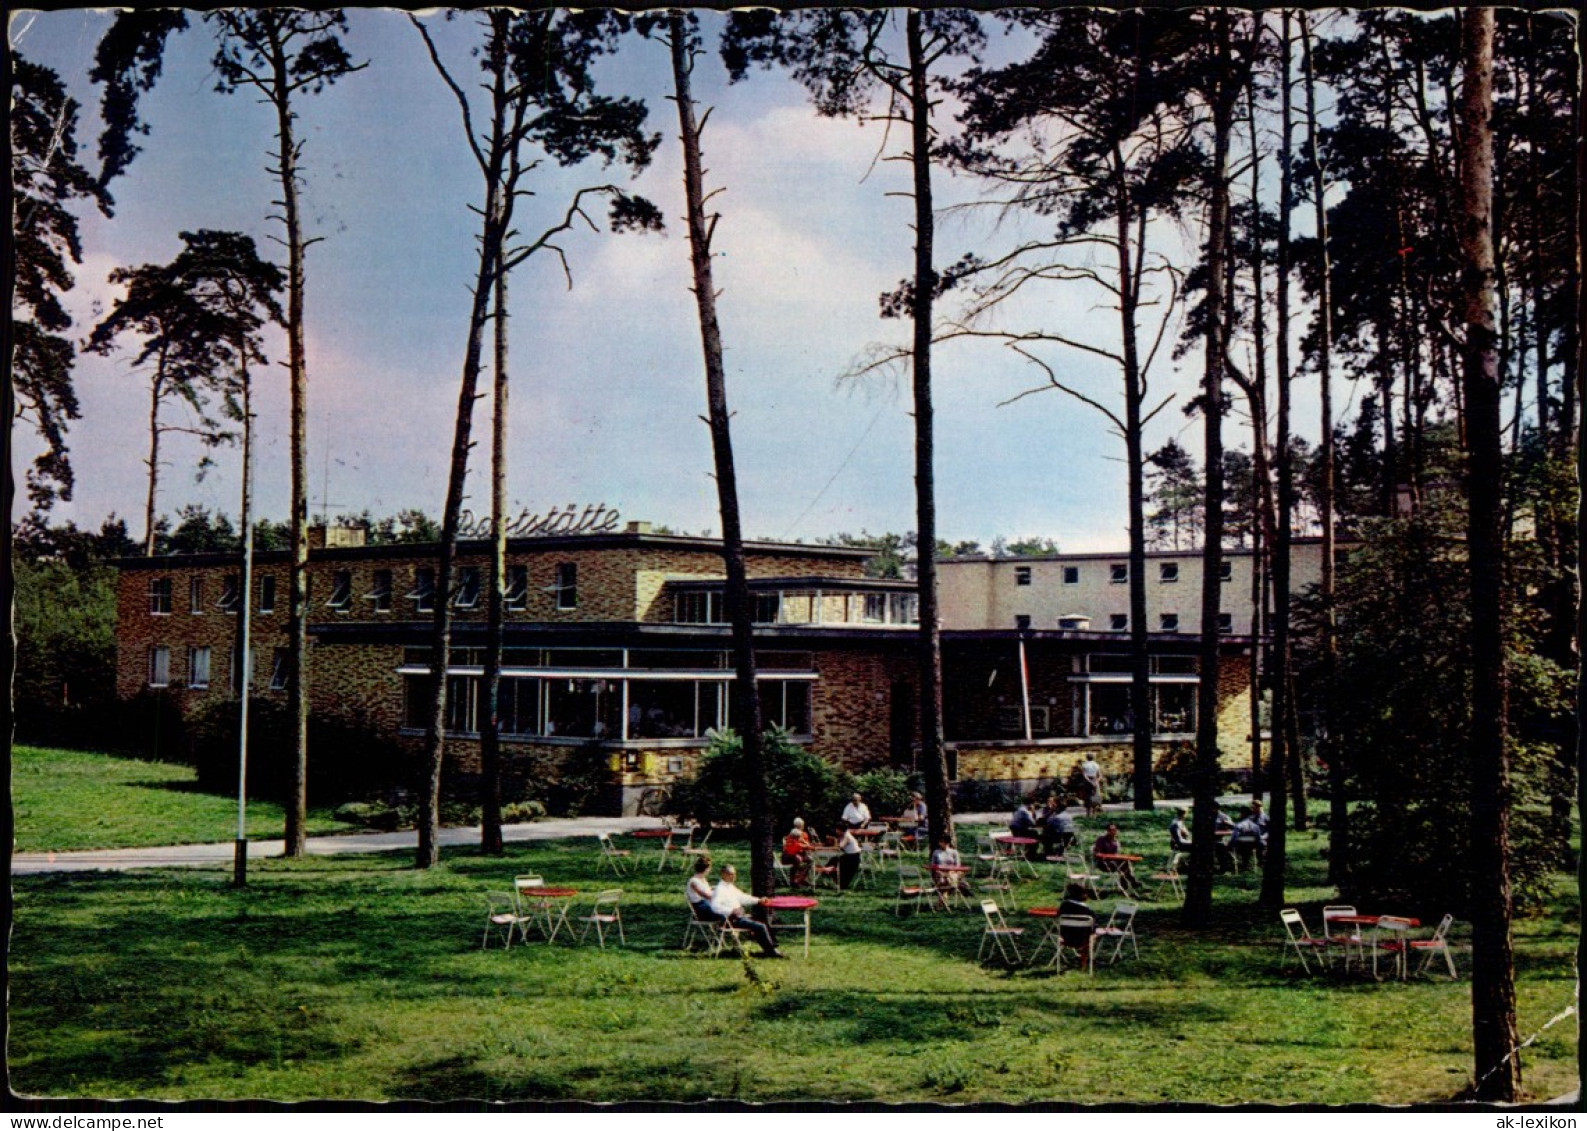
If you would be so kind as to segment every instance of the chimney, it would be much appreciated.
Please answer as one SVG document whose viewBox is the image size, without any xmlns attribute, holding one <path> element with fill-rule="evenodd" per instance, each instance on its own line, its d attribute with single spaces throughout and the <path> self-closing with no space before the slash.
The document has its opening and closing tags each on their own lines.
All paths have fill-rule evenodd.
<svg viewBox="0 0 1587 1131">
<path fill-rule="evenodd" d="M 653 528 L 652 523 L 645 521 L 629 521 L 626 525 L 626 532 L 632 534 L 651 534 Z"/>
<path fill-rule="evenodd" d="M 307 537 L 308 549 L 312 551 L 324 549 L 327 543 L 327 527 L 323 524 L 311 524 L 307 530 Z"/>
<path fill-rule="evenodd" d="M 362 548 L 366 543 L 367 528 L 362 525 L 336 525 L 324 528 L 324 545 L 329 548 Z"/>
</svg>

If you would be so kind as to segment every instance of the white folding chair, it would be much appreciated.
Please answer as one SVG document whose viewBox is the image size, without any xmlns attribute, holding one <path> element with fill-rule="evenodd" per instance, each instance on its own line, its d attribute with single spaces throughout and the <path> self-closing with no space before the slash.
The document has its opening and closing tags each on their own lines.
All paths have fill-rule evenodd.
<svg viewBox="0 0 1587 1131">
<path fill-rule="evenodd" d="M 1121 901 L 1114 907 L 1106 924 L 1094 930 L 1093 947 L 1097 938 L 1109 938 L 1117 940 L 1109 961 L 1110 966 L 1118 960 L 1125 942 L 1129 941 L 1135 958 L 1139 957 L 1138 946 L 1133 924 L 1138 906 L 1135 902 Z"/>
<path fill-rule="evenodd" d="M 1078 849 L 1072 849 L 1065 853 L 1063 860 L 1066 874 L 1066 885 L 1074 884 L 1090 895 L 1099 895 L 1098 874 L 1087 866 Z"/>
<path fill-rule="evenodd" d="M 1333 945 L 1343 948 L 1344 962 L 1348 969 L 1352 947 L 1357 957 L 1364 957 L 1365 940 L 1359 924 L 1350 923 L 1340 924 L 1335 921 L 1341 917 L 1358 915 L 1357 908 L 1352 905 L 1325 905 L 1322 910 L 1323 929 L 1321 934 Z"/>
<path fill-rule="evenodd" d="M 597 833 L 600 849 L 600 859 L 598 865 L 598 871 L 602 868 L 610 868 L 615 875 L 625 875 L 631 852 L 625 849 L 618 849 L 612 841 L 610 832 Z"/>
<path fill-rule="evenodd" d="M 985 919 L 985 926 L 978 955 L 978 962 L 985 961 L 993 950 L 1008 965 L 1019 965 L 1021 960 L 1016 941 L 1025 933 L 1023 928 L 1007 926 L 1005 919 L 996 902 L 992 900 L 983 900 L 980 905 Z"/>
<path fill-rule="evenodd" d="M 482 940 L 481 950 L 488 948 L 493 929 L 501 933 L 505 949 L 510 949 L 514 933 L 521 933 L 523 918 L 519 912 L 515 894 L 508 892 L 489 891 L 485 893 L 488 910 Z"/>
<path fill-rule="evenodd" d="M 895 915 L 901 917 L 906 903 L 913 907 L 916 912 L 929 907 L 935 895 L 934 887 L 926 881 L 919 866 L 900 863 L 897 868 L 898 880 L 898 889 L 895 904 Z"/>
<path fill-rule="evenodd" d="M 692 839 L 697 829 L 690 829 L 691 842 L 680 851 L 685 860 L 710 855 L 707 846 L 713 830 L 708 828 L 696 843 Z"/>
<path fill-rule="evenodd" d="M 1451 914 L 1445 914 L 1431 939 L 1409 941 L 1410 949 L 1423 953 L 1423 959 L 1417 971 L 1419 975 L 1425 973 L 1435 956 L 1441 953 L 1445 960 L 1452 980 L 1458 980 L 1458 975 L 1452 956 L 1447 937 L 1454 918 Z"/>
<path fill-rule="evenodd" d="M 1394 959 L 1397 974 L 1402 981 L 1406 979 L 1408 966 L 1407 955 L 1409 948 L 1407 944 L 1407 934 L 1414 926 L 1412 919 L 1398 916 L 1386 915 L 1379 917 L 1376 931 L 1380 937 L 1383 932 L 1388 932 L 1398 937 L 1384 941 L 1375 937 L 1373 948 L 1373 977 L 1378 977 L 1378 953 L 1391 955 Z"/>
<path fill-rule="evenodd" d="M 1184 854 L 1174 850 L 1169 855 L 1163 869 L 1148 877 L 1158 885 L 1152 897 L 1154 902 L 1161 902 L 1165 892 L 1171 891 L 1178 900 L 1184 900 L 1184 890 L 1179 867 Z"/>
<path fill-rule="evenodd" d="M 581 945 L 592 926 L 596 931 L 600 946 L 604 951 L 604 933 L 607 928 L 615 926 L 621 943 L 626 945 L 619 904 L 622 894 L 622 889 L 609 889 L 598 893 L 592 912 L 588 915 L 579 918 L 585 925 L 579 937 Z"/>
<path fill-rule="evenodd" d="M 1083 964 L 1088 975 L 1094 975 L 1094 969 L 1096 948 L 1094 936 L 1096 932 L 1093 916 L 1071 915 L 1059 915 L 1057 923 L 1057 946 L 1056 965 L 1058 972 L 1062 973 L 1064 951 L 1074 954 L 1077 962 Z M 1063 933 L 1065 927 L 1074 932 L 1084 931 L 1089 939 L 1083 951 L 1064 940 Z"/>
<path fill-rule="evenodd" d="M 721 923 L 701 919 L 695 912 L 692 904 L 689 908 L 681 949 L 692 950 L 693 941 L 697 937 L 703 941 L 707 952 L 714 955 L 720 948 L 721 943 L 719 930 Z"/>
<path fill-rule="evenodd" d="M 1320 968 L 1325 968 L 1325 952 L 1330 943 L 1327 938 L 1315 938 L 1310 935 L 1298 910 L 1292 909 L 1282 909 L 1280 915 L 1287 934 L 1286 957 L 1286 964 L 1289 951 L 1293 950 L 1300 960 L 1304 970 L 1310 975 L 1311 971 L 1305 956 L 1308 951 L 1315 953 Z"/>
<path fill-rule="evenodd" d="M 549 936 L 550 913 L 549 902 L 536 898 L 535 889 L 545 887 L 543 878 L 536 874 L 523 874 L 514 877 L 514 892 L 521 918 L 520 931 L 523 941 L 527 943 L 527 929 L 532 926 L 541 930 Z"/>
<path fill-rule="evenodd" d="M 684 829 L 672 828 L 662 843 L 657 870 L 658 874 L 666 868 L 670 862 L 679 857 L 685 856 L 692 845 L 693 827 Z M 677 842 L 681 835 L 682 843 Z"/>
</svg>

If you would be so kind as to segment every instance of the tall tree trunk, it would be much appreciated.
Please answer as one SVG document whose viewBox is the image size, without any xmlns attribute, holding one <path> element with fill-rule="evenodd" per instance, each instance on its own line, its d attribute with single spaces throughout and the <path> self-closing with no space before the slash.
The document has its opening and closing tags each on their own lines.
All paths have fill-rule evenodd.
<svg viewBox="0 0 1587 1131">
<path fill-rule="evenodd" d="M 248 370 L 248 342 L 244 336 L 236 344 L 241 399 L 242 439 L 240 520 L 242 537 L 241 604 L 239 611 L 235 653 L 241 665 L 237 685 L 239 705 L 238 722 L 238 795 L 237 832 L 234 843 L 234 886 L 245 887 L 248 853 L 246 826 L 247 767 L 251 689 L 251 632 L 254 547 L 253 509 L 253 469 L 254 419 L 251 408 L 251 377 Z"/>
<path fill-rule="evenodd" d="M 291 106 L 292 80 L 287 47 L 278 24 L 270 28 L 270 60 L 273 74 L 271 92 L 277 118 L 278 160 L 282 212 L 288 252 L 288 299 L 287 322 L 290 416 L 289 425 L 291 514 L 288 620 L 289 650 L 287 678 L 289 731 L 292 744 L 291 768 L 285 812 L 284 855 L 295 858 L 304 855 L 306 835 L 306 791 L 308 756 L 308 516 L 306 456 L 306 365 L 304 311 L 305 272 L 304 245 L 299 206 L 298 177 L 299 144 L 295 139 L 295 115 Z"/>
<path fill-rule="evenodd" d="M 163 356 L 157 362 L 156 374 L 151 382 L 151 393 L 148 420 L 149 437 L 148 478 L 145 512 L 145 556 L 153 557 L 156 549 L 156 512 L 160 441 L 162 432 L 158 419 L 160 406 L 163 395 L 163 372 L 164 364 Z"/>
<path fill-rule="evenodd" d="M 1268 840 L 1260 898 L 1262 906 L 1284 905 L 1287 841 L 1285 788 L 1288 751 L 1286 723 L 1292 702 L 1289 684 L 1291 664 L 1290 639 L 1291 552 L 1294 481 L 1291 453 L 1291 365 L 1289 335 L 1289 289 L 1291 268 L 1290 219 L 1293 197 L 1292 168 L 1291 12 L 1281 10 L 1281 107 L 1279 212 L 1276 255 L 1277 261 L 1276 320 L 1279 330 L 1276 341 L 1278 514 L 1272 554 L 1273 600 L 1271 684 L 1273 689 L 1272 744 L 1268 761 L 1270 810 Z"/>
<path fill-rule="evenodd" d="M 1257 800 L 1262 790 L 1263 749 L 1261 721 L 1262 681 L 1264 672 L 1262 642 L 1265 635 L 1266 561 L 1274 544 L 1276 525 L 1270 479 L 1266 403 L 1267 390 L 1265 285 L 1260 190 L 1261 155 L 1257 135 L 1256 68 L 1253 64 L 1246 86 L 1250 148 L 1252 228 L 1250 238 L 1250 268 L 1252 279 L 1252 332 L 1254 347 L 1254 370 L 1249 401 L 1253 435 L 1252 498 L 1261 519 L 1253 523 L 1251 602 L 1251 641 L 1250 689 L 1252 798 Z M 1259 29 L 1262 15 L 1252 15 Z"/>
<path fill-rule="evenodd" d="M 1520 1097 L 1520 1063 L 1512 1054 L 1518 1043 L 1511 930 L 1511 897 L 1508 872 L 1509 788 L 1506 743 L 1507 688 L 1503 646 L 1504 560 L 1501 521 L 1501 384 L 1494 324 L 1495 286 L 1492 102 L 1494 9 L 1473 7 L 1463 11 L 1459 236 L 1462 259 L 1462 300 L 1465 335 L 1463 370 L 1468 416 L 1468 550 L 1471 572 L 1472 731 L 1470 752 L 1473 904 L 1473 1017 L 1475 1099 L 1511 1103 Z"/>
<path fill-rule="evenodd" d="M 708 415 L 723 532 L 723 554 L 726 573 L 726 602 L 734 646 L 735 680 L 733 687 L 735 715 L 743 730 L 742 739 L 747 780 L 743 783 L 750 798 L 752 889 L 760 897 L 773 893 L 775 886 L 773 825 L 767 786 L 767 768 L 754 653 L 753 610 L 748 583 L 731 438 L 722 345 L 711 262 L 711 224 L 706 214 L 700 136 L 690 84 L 692 61 L 683 12 L 671 12 L 669 36 L 675 92 L 684 157 L 686 204 L 694 291 L 702 340 L 708 402 Z"/>
<path fill-rule="evenodd" d="M 937 531 L 935 505 L 933 407 L 931 388 L 931 365 L 933 300 L 937 277 L 933 266 L 934 216 L 931 176 L 931 99 L 920 9 L 910 9 L 905 20 L 909 67 L 909 94 L 915 230 L 915 268 L 912 300 L 913 340 L 912 358 L 917 518 L 917 567 L 922 760 L 932 842 L 954 835 L 943 726 L 943 691 L 936 555 Z"/>
<path fill-rule="evenodd" d="M 431 694 L 421 775 L 416 868 L 428 868 L 439 862 L 439 809 L 446 740 L 447 671 L 450 659 L 452 620 L 452 578 L 455 567 L 462 500 L 468 467 L 474 409 L 495 279 L 502 268 L 504 242 L 511 222 L 512 193 L 503 191 L 503 173 L 511 143 L 508 136 L 507 43 L 509 12 L 497 8 L 489 13 L 492 29 L 487 49 L 491 86 L 492 112 L 484 174 L 486 193 L 482 212 L 478 267 L 473 292 L 457 408 L 447 490 L 438 550 L 431 636 Z"/>
<path fill-rule="evenodd" d="M 486 650 L 484 658 L 483 682 L 485 719 L 481 731 L 481 757 L 483 781 L 481 820 L 481 849 L 488 854 L 502 854 L 500 703 L 502 656 L 504 637 L 504 585 L 506 566 L 505 498 L 507 471 L 506 435 L 509 388 L 507 318 L 507 276 L 503 270 L 497 274 L 494 286 L 494 346 L 491 455 L 491 507 Z"/>
<path fill-rule="evenodd" d="M 1230 204 L 1229 154 L 1236 89 L 1232 79 L 1230 12 L 1220 9 L 1211 17 L 1217 21 L 1217 67 L 1212 102 L 1213 138 L 1207 249 L 1207 318 L 1203 396 L 1205 435 L 1205 478 L 1200 663 L 1197 703 L 1197 739 L 1191 865 L 1182 922 L 1188 927 L 1201 927 L 1210 922 L 1217 785 L 1220 778 L 1217 716 L 1220 650 L 1221 571 L 1224 493 L 1222 427 L 1224 377 L 1228 343 L 1228 295 L 1224 292 Z"/>
</svg>

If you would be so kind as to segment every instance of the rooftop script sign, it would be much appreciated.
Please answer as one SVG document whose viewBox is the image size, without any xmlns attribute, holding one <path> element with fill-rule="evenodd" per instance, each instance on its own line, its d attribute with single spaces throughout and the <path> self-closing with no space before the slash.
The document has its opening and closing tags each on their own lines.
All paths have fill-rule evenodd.
<svg viewBox="0 0 1587 1131">
<path fill-rule="evenodd" d="M 504 520 L 505 535 L 515 538 L 606 533 L 617 529 L 620 519 L 620 512 L 601 503 L 584 505 L 582 514 L 577 503 L 562 508 L 554 507 L 544 514 L 534 513 L 525 508 L 517 515 Z M 471 510 L 464 510 L 460 518 L 459 537 L 466 539 L 485 539 L 491 536 L 490 515 L 476 517 Z"/>
</svg>

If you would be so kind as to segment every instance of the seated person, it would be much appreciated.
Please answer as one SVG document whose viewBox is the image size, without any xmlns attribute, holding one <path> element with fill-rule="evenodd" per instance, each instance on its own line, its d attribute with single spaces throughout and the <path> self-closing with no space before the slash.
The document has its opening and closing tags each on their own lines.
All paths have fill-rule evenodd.
<svg viewBox="0 0 1587 1131">
<path fill-rule="evenodd" d="M 860 868 L 862 848 L 853 834 L 853 830 L 846 827 L 838 838 L 837 846 L 842 851 L 837 860 L 839 888 L 843 890 L 850 888 Z"/>
<path fill-rule="evenodd" d="M 1181 807 L 1175 809 L 1175 815 L 1168 828 L 1171 852 L 1189 853 L 1191 849 L 1191 835 L 1186 823 L 1187 810 Z"/>
<path fill-rule="evenodd" d="M 931 853 L 929 862 L 932 869 L 957 868 L 962 866 L 960 854 L 946 836 L 938 840 L 936 849 Z M 948 891 L 956 889 L 968 895 L 970 889 L 962 873 L 934 871 L 933 878 L 936 886 L 939 890 Z"/>
<path fill-rule="evenodd" d="M 1244 870 L 1252 866 L 1253 859 L 1262 857 L 1262 843 L 1261 830 L 1255 821 L 1251 812 L 1247 811 L 1240 821 L 1233 826 L 1233 830 L 1228 840 L 1228 851 L 1234 855 L 1238 869 Z"/>
<path fill-rule="evenodd" d="M 917 791 L 911 793 L 911 800 L 905 811 L 901 816 L 900 825 L 911 828 L 911 838 L 917 846 L 924 843 L 928 833 L 928 810 L 922 794 Z"/>
<path fill-rule="evenodd" d="M 1066 811 L 1066 804 L 1054 796 L 1050 800 L 1043 816 L 1041 828 L 1042 853 L 1049 856 L 1061 855 L 1077 842 L 1077 835 L 1073 819 Z"/>
<path fill-rule="evenodd" d="M 1258 827 L 1260 834 L 1264 849 L 1268 840 L 1269 819 L 1263 808 L 1263 804 L 1260 800 L 1254 799 L 1251 804 L 1250 811 L 1251 818 Z"/>
<path fill-rule="evenodd" d="M 790 868 L 790 882 L 795 886 L 803 886 L 808 883 L 812 843 L 802 818 L 795 818 L 791 831 L 784 837 L 782 847 L 782 862 Z"/>
<path fill-rule="evenodd" d="M 842 823 L 851 829 L 866 827 L 871 821 L 871 814 L 869 808 L 865 804 L 860 793 L 856 792 L 852 795 L 850 803 L 844 807 L 841 817 Z"/>
<path fill-rule="evenodd" d="M 736 868 L 730 864 L 724 864 L 720 871 L 720 879 L 713 892 L 709 909 L 735 929 L 746 931 L 752 935 L 760 946 L 764 956 L 774 958 L 785 957 L 777 948 L 773 934 L 767 925 L 745 915 L 743 911 L 761 902 L 758 898 L 743 892 L 736 887 Z"/>
<path fill-rule="evenodd" d="M 1036 835 L 1036 819 L 1032 804 L 1029 799 L 1023 799 L 1013 814 L 1009 823 L 1009 831 L 1011 835 L 1022 837 L 1028 837 Z"/>
<path fill-rule="evenodd" d="M 1217 871 L 1221 873 L 1234 870 L 1235 858 L 1229 846 L 1229 842 L 1233 833 L 1234 823 L 1228 815 L 1219 807 L 1216 812 L 1214 830 L 1216 837 L 1216 855 Z"/>
<path fill-rule="evenodd" d="M 1098 859 L 1097 864 L 1102 870 L 1119 874 L 1121 885 L 1127 892 L 1133 890 L 1137 883 L 1130 861 Z M 1100 855 L 1119 855 L 1122 851 L 1118 837 L 1118 825 L 1110 823 L 1103 834 L 1097 838 L 1093 845 L 1092 851 L 1093 857 Z"/>
<path fill-rule="evenodd" d="M 711 902 L 713 895 L 712 887 L 707 877 L 712 865 L 709 857 L 701 856 L 696 859 L 693 873 L 686 886 L 686 897 L 692 913 L 697 920 L 710 923 L 722 922 L 722 917 L 711 909 Z"/>
<path fill-rule="evenodd" d="M 1078 951 L 1082 965 L 1088 964 L 1092 938 L 1095 928 L 1095 915 L 1085 902 L 1085 888 L 1078 884 L 1071 884 L 1066 888 L 1063 900 L 1059 907 L 1059 916 L 1082 916 L 1092 918 L 1093 922 L 1091 928 L 1060 926 L 1060 935 L 1063 945 Z"/>
</svg>

